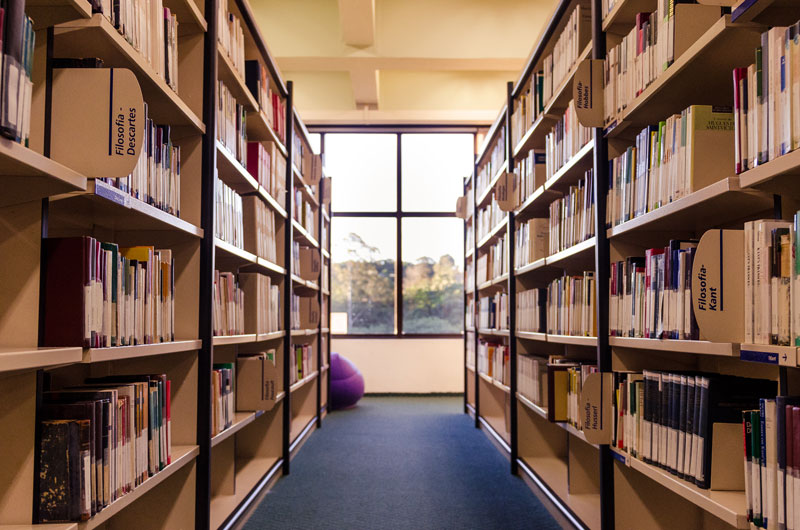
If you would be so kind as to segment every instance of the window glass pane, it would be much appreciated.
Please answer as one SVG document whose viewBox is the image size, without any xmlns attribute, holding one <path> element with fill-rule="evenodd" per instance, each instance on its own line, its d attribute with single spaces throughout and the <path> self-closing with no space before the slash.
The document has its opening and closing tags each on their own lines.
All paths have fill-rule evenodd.
<svg viewBox="0 0 800 530">
<path fill-rule="evenodd" d="M 403 330 L 404 334 L 425 333 L 461 333 L 463 326 L 463 250 L 464 226 L 462 220 L 454 218 L 403 218 L 402 224 L 403 290 Z"/>
<path fill-rule="evenodd" d="M 474 138 L 472 134 L 403 134 L 401 144 L 402 160 L 402 207 L 404 211 L 436 211 L 447 212 L 454 211 L 456 199 L 463 194 L 463 178 L 472 173 Z"/>
<path fill-rule="evenodd" d="M 309 133 L 309 140 L 312 150 L 316 154 L 320 154 L 320 143 L 321 137 L 320 133 Z"/>
<path fill-rule="evenodd" d="M 396 134 L 344 134 L 325 134 L 325 167 L 327 175 L 332 176 L 332 208 L 334 212 L 392 211 L 396 210 L 397 197 L 396 188 L 397 155 Z"/>
<path fill-rule="evenodd" d="M 396 218 L 350 218 L 334 217 L 332 221 L 332 284 L 331 333 L 374 334 L 392 334 L 395 328 L 395 297 Z"/>
</svg>

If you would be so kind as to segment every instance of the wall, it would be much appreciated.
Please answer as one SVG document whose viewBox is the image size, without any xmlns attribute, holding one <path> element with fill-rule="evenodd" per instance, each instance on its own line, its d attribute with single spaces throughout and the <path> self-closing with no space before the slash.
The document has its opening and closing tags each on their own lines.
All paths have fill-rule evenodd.
<svg viewBox="0 0 800 530">
<path fill-rule="evenodd" d="M 366 393 L 463 393 L 464 365 L 464 345 L 463 338 L 446 339 L 419 339 L 411 338 L 389 339 L 359 339 L 333 338 L 331 344 L 331 352 L 337 352 L 351 360 L 365 376 Z"/>
</svg>

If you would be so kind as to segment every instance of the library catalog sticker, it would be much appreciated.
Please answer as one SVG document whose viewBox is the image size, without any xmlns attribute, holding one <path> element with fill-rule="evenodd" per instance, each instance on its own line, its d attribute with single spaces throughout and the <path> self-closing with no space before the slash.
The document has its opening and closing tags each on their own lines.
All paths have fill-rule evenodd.
<svg viewBox="0 0 800 530">
<path fill-rule="evenodd" d="M 61 68 L 53 70 L 53 89 L 51 149 L 51 158 L 89 177 L 125 177 L 133 171 L 142 148 L 145 125 L 144 103 L 140 86 L 133 72 L 123 68 Z"/>
<path fill-rule="evenodd" d="M 587 127 L 603 127 L 604 116 L 603 77 L 604 61 L 597 59 L 586 59 L 579 64 L 573 80 L 573 99 L 575 103 L 576 114 L 580 123 Z"/>
<path fill-rule="evenodd" d="M 692 301 L 701 339 L 717 342 L 726 342 L 741 343 L 744 338 L 744 234 L 742 230 L 709 230 L 701 238 L 697 248 L 692 267 Z"/>
</svg>

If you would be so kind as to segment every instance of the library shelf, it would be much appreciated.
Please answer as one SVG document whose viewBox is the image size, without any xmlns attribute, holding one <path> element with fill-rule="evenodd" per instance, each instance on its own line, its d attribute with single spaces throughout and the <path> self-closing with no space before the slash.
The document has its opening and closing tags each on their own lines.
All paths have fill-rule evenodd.
<svg viewBox="0 0 800 530">
<path fill-rule="evenodd" d="M 769 26 L 777 26 L 800 19 L 800 5 L 794 0 L 742 0 L 735 5 L 732 12 L 732 20 L 735 22 L 754 22 Z"/>
<path fill-rule="evenodd" d="M 546 409 L 536 404 L 519 392 L 517 392 L 516 396 L 520 403 L 543 419 L 548 420 L 548 413 Z M 583 432 L 567 422 L 550 422 L 553 424 L 565 430 L 571 435 L 596 448 L 600 447 L 587 441 Z"/>
<path fill-rule="evenodd" d="M 477 328 L 468 326 L 464 328 L 466 332 L 471 332 L 473 333 L 477 330 L 475 329 Z"/>
<path fill-rule="evenodd" d="M 47 524 L 30 524 L 8 525 L 0 525 L 0 530 L 78 530 L 78 523 L 49 523 Z"/>
<path fill-rule="evenodd" d="M 503 236 L 506 230 L 508 217 L 506 216 L 499 222 L 478 242 L 477 247 L 479 250 Z"/>
<path fill-rule="evenodd" d="M 216 446 L 223 441 L 227 439 L 246 426 L 251 423 L 259 416 L 262 411 L 252 412 L 245 412 L 237 411 L 234 415 L 234 419 L 231 426 L 212 437 L 211 442 L 212 447 Z"/>
<path fill-rule="evenodd" d="M 317 418 L 316 414 L 301 414 L 293 418 L 292 418 L 290 435 L 291 445 L 290 451 L 293 457 L 296 452 L 304 442 L 308 439 L 308 435 L 314 425 L 316 424 Z"/>
<path fill-rule="evenodd" d="M 547 342 L 553 343 L 582 346 L 593 347 L 597 347 L 597 337 L 561 335 L 555 334 L 547 334 Z"/>
<path fill-rule="evenodd" d="M 259 194 L 265 201 L 276 213 L 276 214 L 285 219 L 288 216 L 284 208 L 278 202 L 263 186 L 259 186 L 258 191 Z"/>
<path fill-rule="evenodd" d="M 478 286 L 478 291 L 485 291 L 492 290 L 490 291 L 502 290 L 505 286 L 508 280 L 509 275 L 506 273 L 491 280 L 483 283 Z"/>
<path fill-rule="evenodd" d="M 632 127 L 626 134 L 632 137 L 642 128 L 657 123 L 665 117 L 683 110 L 692 104 L 721 104 L 718 94 L 728 94 L 732 98 L 730 75 L 733 68 L 748 64 L 753 60 L 753 51 L 760 43 L 760 30 L 758 25 L 731 23 L 731 15 L 724 15 L 715 23 L 670 66 L 620 113 L 606 131 L 607 137 L 616 137 Z M 704 79 L 701 90 L 696 79 Z"/>
<path fill-rule="evenodd" d="M 466 365 L 467 370 L 474 373 L 475 371 L 475 367 L 473 365 L 467 364 Z"/>
<path fill-rule="evenodd" d="M 594 236 L 589 239 L 550 256 L 545 259 L 548 266 L 557 267 L 563 269 L 574 269 L 583 267 L 586 270 L 594 270 L 594 248 L 597 240 Z"/>
<path fill-rule="evenodd" d="M 279 330 L 281 331 L 270 332 L 268 333 L 258 334 L 256 338 L 256 342 L 263 342 L 276 340 L 282 338 L 286 336 L 285 330 Z"/>
<path fill-rule="evenodd" d="M 321 210 L 323 219 L 326 223 L 330 223 L 330 217 L 326 208 L 323 206 Z"/>
<path fill-rule="evenodd" d="M 465 255 L 465 259 L 471 259 L 474 253 L 474 247 L 470 247 L 470 248 L 466 250 Z"/>
<path fill-rule="evenodd" d="M 509 444 L 510 436 L 509 434 L 500 423 L 493 423 L 498 420 L 494 418 L 487 418 L 479 414 L 478 418 L 481 427 L 487 432 L 489 440 L 495 445 L 504 457 L 510 458 L 511 448 Z"/>
<path fill-rule="evenodd" d="M 609 342 L 610 346 L 614 347 L 653 351 L 674 352 L 678 352 L 701 355 L 708 355 L 724 357 L 739 357 L 740 347 L 739 343 L 721 343 L 699 340 L 656 339 L 627 337 L 609 336 Z"/>
<path fill-rule="evenodd" d="M 476 200 L 476 209 L 485 205 L 492 194 L 495 186 L 502 174 L 506 172 L 508 167 L 508 163 L 506 159 L 499 167 L 486 187 L 481 193 Z"/>
<path fill-rule="evenodd" d="M 295 329 L 290 331 L 291 337 L 302 336 L 312 336 L 317 334 L 319 330 L 315 328 L 311 329 Z"/>
<path fill-rule="evenodd" d="M 42 29 L 74 20 L 79 19 L 86 19 L 92 17 L 92 10 L 91 5 L 88 0 L 27 0 L 25 6 L 25 12 L 32 19 L 34 30 Z"/>
<path fill-rule="evenodd" d="M 303 193 L 309 202 L 313 205 L 315 209 L 319 208 L 320 204 L 311 187 L 305 180 L 302 174 L 294 163 L 292 165 L 292 170 L 295 181 L 295 189 L 300 189 Z"/>
<path fill-rule="evenodd" d="M 122 496 L 87 521 L 78 523 L 78 530 L 90 530 L 100 527 L 114 516 L 161 483 L 183 467 L 191 463 L 199 455 L 199 447 L 195 445 L 178 445 L 172 447 L 172 462 L 162 470 L 149 478 L 130 492 Z"/>
<path fill-rule="evenodd" d="M 201 348 L 202 340 L 178 340 L 176 341 L 137 345 L 100 348 L 85 348 L 83 351 L 82 363 L 94 363 L 127 359 L 141 358 L 146 357 L 198 350 Z"/>
<path fill-rule="evenodd" d="M 323 248 L 321 252 L 322 252 L 322 256 L 326 259 L 330 260 L 331 259 L 331 255 L 329 251 Z"/>
<path fill-rule="evenodd" d="M 701 232 L 712 226 L 723 226 L 727 223 L 738 221 L 749 214 L 773 209 L 773 196 L 744 188 L 739 177 L 728 177 L 661 207 L 608 229 L 607 238 L 640 238 L 643 232 Z"/>
<path fill-rule="evenodd" d="M 800 173 L 800 148 L 776 158 L 764 164 L 760 165 L 741 173 L 739 179 L 742 188 L 756 188 L 763 191 L 789 194 L 794 197 L 800 196 L 800 186 L 797 178 Z"/>
<path fill-rule="evenodd" d="M 256 257 L 256 264 L 265 272 L 269 273 L 273 275 L 279 275 L 281 276 L 286 274 L 286 269 L 264 258 Z"/>
<path fill-rule="evenodd" d="M 254 264 L 258 263 L 257 257 L 253 254 L 232 244 L 216 237 L 214 238 L 215 248 L 217 251 L 217 257 L 223 264 L 234 263 L 237 265 Z"/>
<path fill-rule="evenodd" d="M 745 491 L 722 491 L 701 489 L 694 485 L 673 475 L 667 471 L 644 462 L 611 445 L 611 450 L 619 456 L 617 460 L 642 474 L 728 524 L 739 529 L 746 529 L 750 527 L 747 519 Z"/>
<path fill-rule="evenodd" d="M 314 248 L 319 248 L 319 244 L 316 240 L 296 219 L 292 219 L 293 233 L 296 238 L 300 239 L 301 243 Z"/>
<path fill-rule="evenodd" d="M 532 272 L 547 268 L 547 258 L 541 258 L 531 263 L 525 265 L 521 267 L 515 268 L 515 276 L 522 276 Z"/>
<path fill-rule="evenodd" d="M 321 333 L 325 334 L 326 333 L 330 333 L 330 328 L 326 327 L 322 327 L 321 329 Z"/>
<path fill-rule="evenodd" d="M 480 378 L 486 382 L 490 385 L 493 385 L 494 381 L 495 380 L 483 372 L 479 372 L 478 374 Z"/>
<path fill-rule="evenodd" d="M 521 339 L 537 341 L 545 342 L 547 339 L 547 334 L 539 332 L 517 331 L 516 334 L 516 338 Z"/>
<path fill-rule="evenodd" d="M 324 374 L 328 369 L 329 371 L 329 366 L 327 365 L 323 365 L 320 370 L 320 372 Z"/>
<path fill-rule="evenodd" d="M 33 150 L 6 138 L 0 138 L 0 186 L 4 190 L 0 197 L 0 206 L 4 206 L 42 199 L 49 196 L 85 190 L 87 185 L 87 180 L 84 176 L 61 164 Z"/>
<path fill-rule="evenodd" d="M 475 289 L 473 288 L 466 288 L 465 291 L 466 294 L 469 295 L 473 295 L 475 291 Z"/>
<path fill-rule="evenodd" d="M 269 141 L 274 143 L 281 154 L 286 158 L 288 153 L 284 144 L 279 138 L 268 122 L 267 117 L 263 110 L 247 113 L 246 133 L 249 141 Z"/>
<path fill-rule="evenodd" d="M 330 296 L 331 294 L 330 290 L 323 288 L 322 290 L 322 294 L 326 296 Z"/>
<path fill-rule="evenodd" d="M 179 22 L 178 29 L 179 36 L 188 35 L 198 33 L 203 33 L 207 31 L 207 23 L 203 14 L 198 7 L 195 0 L 164 0 L 163 4 L 165 8 L 169 8 L 172 14 L 176 15 Z"/>
<path fill-rule="evenodd" d="M 256 342 L 257 338 L 257 334 L 253 333 L 254 334 L 242 334 L 226 336 L 213 336 L 213 346 L 220 346 L 231 345 Z"/>
<path fill-rule="evenodd" d="M 0 373 L 39 369 L 82 362 L 83 350 L 79 347 L 37 347 L 0 347 Z"/>
<path fill-rule="evenodd" d="M 484 136 L 482 141 L 477 151 L 476 166 L 482 166 L 485 158 L 489 152 L 488 147 L 493 144 L 501 128 L 506 125 L 507 103 L 504 103 L 497 116 Z"/>
<path fill-rule="evenodd" d="M 203 238 L 203 229 L 191 223 L 133 197 L 103 181 L 90 178 L 85 191 L 74 192 L 50 197 L 50 219 L 60 225 L 98 226 L 118 231 L 148 231 L 169 232 L 194 238 Z"/>
<path fill-rule="evenodd" d="M 753 362 L 792 367 L 798 366 L 797 361 L 797 347 L 746 343 L 742 343 L 740 346 L 739 358 L 744 361 Z"/>
<path fill-rule="evenodd" d="M 247 86 L 245 81 L 235 67 L 221 43 L 217 42 L 218 68 L 218 76 L 231 93 L 238 103 L 244 106 L 248 112 L 259 111 L 259 105 Z"/>
<path fill-rule="evenodd" d="M 314 380 L 320 373 L 317 369 L 315 371 L 290 386 L 290 393 L 294 392 L 298 390 L 308 383 Z"/>
<path fill-rule="evenodd" d="M 492 384 L 497 388 L 506 393 L 510 393 L 510 387 L 506 385 L 495 379 L 495 380 L 492 381 Z"/>
<path fill-rule="evenodd" d="M 549 205 L 556 199 L 563 195 L 559 192 L 547 189 L 545 185 L 542 185 L 533 192 L 515 211 L 515 218 L 519 221 L 524 221 L 530 218 L 539 217 L 545 217 L 549 216 Z"/>
<path fill-rule="evenodd" d="M 578 181 L 584 178 L 586 171 L 592 168 L 593 164 L 593 159 L 592 155 L 594 147 L 594 141 L 592 140 L 579 149 L 577 153 L 572 157 L 546 181 L 544 186 L 548 190 L 563 192 L 567 192 L 571 186 L 576 185 Z"/>
<path fill-rule="evenodd" d="M 513 152 L 514 160 L 524 156 L 533 148 L 542 148 L 545 144 L 545 138 L 551 127 L 560 119 L 573 96 L 572 90 L 574 77 L 578 67 L 583 60 L 590 58 L 591 54 L 591 42 L 581 52 L 575 63 L 561 82 L 554 88 L 552 97 L 546 104 L 543 111 L 514 147 Z"/>
<path fill-rule="evenodd" d="M 280 475 L 280 459 L 276 457 L 271 458 L 260 457 L 262 458 L 236 458 L 234 465 L 236 470 L 235 477 L 235 493 L 231 495 L 212 495 L 210 506 L 211 518 L 211 529 L 220 528 L 231 514 L 242 504 L 259 482 L 274 471 L 272 478 L 277 479 Z"/>
<path fill-rule="evenodd" d="M 516 395 L 517 399 L 526 407 L 539 416 L 547 421 L 547 410 L 544 408 L 534 403 L 520 392 L 517 392 Z"/>
<path fill-rule="evenodd" d="M 568 478 L 569 476 L 567 460 L 556 456 L 536 456 L 532 457 L 521 457 L 525 463 L 542 481 L 546 483 L 547 487 L 563 501 L 567 500 L 568 494 Z"/>
<path fill-rule="evenodd" d="M 614 6 L 604 18 L 602 22 L 602 28 L 604 32 L 627 34 L 628 31 L 634 26 L 637 13 L 650 13 L 655 11 L 657 7 L 656 0 L 617 0 Z"/>
<path fill-rule="evenodd" d="M 257 181 L 248 171 L 218 139 L 215 143 L 217 151 L 217 165 L 219 178 L 226 184 L 239 194 L 253 193 L 259 190 L 259 185 Z"/>
<path fill-rule="evenodd" d="M 205 126 L 202 121 L 189 106 L 166 82 L 158 76 L 155 70 L 110 23 L 102 14 L 97 13 L 88 19 L 71 21 L 56 27 L 54 48 L 59 57 L 100 57 L 106 67 L 128 67 L 137 77 L 145 100 L 148 104 L 148 115 L 157 123 L 189 127 L 201 134 L 205 133 Z"/>
<path fill-rule="evenodd" d="M 505 330 L 485 328 L 479 328 L 477 332 L 481 335 L 497 336 L 508 337 L 509 335 L 509 330 Z"/>
</svg>

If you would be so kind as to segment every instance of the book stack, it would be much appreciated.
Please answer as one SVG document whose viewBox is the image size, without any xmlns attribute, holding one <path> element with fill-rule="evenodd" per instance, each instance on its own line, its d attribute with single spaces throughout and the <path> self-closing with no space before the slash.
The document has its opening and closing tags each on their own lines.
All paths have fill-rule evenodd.
<svg viewBox="0 0 800 530">
<path fill-rule="evenodd" d="M 510 363 L 509 350 L 508 346 L 499 343 L 480 340 L 478 346 L 478 371 L 483 374 L 503 384 L 508 385 L 510 378 Z"/>
<path fill-rule="evenodd" d="M 555 173 L 571 160 L 585 144 L 592 140 L 591 128 L 585 127 L 578 122 L 575 110 L 574 101 L 571 100 L 560 119 L 545 136 L 545 159 L 546 179 L 553 177 Z"/>
<path fill-rule="evenodd" d="M 235 15 L 227 10 L 227 3 L 221 1 L 218 5 L 217 21 L 218 35 L 219 43 L 233 65 L 237 73 L 244 79 L 245 77 L 245 64 L 244 33 L 240 19 Z"/>
<path fill-rule="evenodd" d="M 733 149 L 734 115 L 728 107 L 713 107 L 709 105 L 692 105 L 678 114 L 671 116 L 657 125 L 645 128 L 637 135 L 635 144 L 610 162 L 609 189 L 607 197 L 607 226 L 615 226 L 675 201 L 728 176 L 734 157 Z"/>
<path fill-rule="evenodd" d="M 488 266 L 489 260 L 489 254 L 487 253 L 478 257 L 477 262 L 477 281 L 479 286 L 483 283 L 491 280 L 494 278 L 489 277 L 489 270 Z"/>
<path fill-rule="evenodd" d="M 298 274 L 301 269 L 300 248 L 300 243 L 297 241 L 292 241 L 292 267 L 294 271 Z"/>
<path fill-rule="evenodd" d="M 466 312 L 465 319 L 465 326 L 469 328 L 475 328 L 474 307 L 474 302 L 471 298 L 467 302 Z"/>
<path fill-rule="evenodd" d="M 737 173 L 756 167 L 800 147 L 800 21 L 790 26 L 776 26 L 761 34 L 761 45 L 755 51 L 755 63 L 745 68 L 737 68 L 733 71 L 734 105 L 736 117 L 735 152 L 735 165 Z"/>
<path fill-rule="evenodd" d="M 213 302 L 214 306 L 213 319 L 213 330 L 215 336 L 231 336 L 245 333 L 245 293 L 240 287 L 234 274 L 230 272 L 221 272 L 215 269 L 214 284 L 214 293 Z"/>
<path fill-rule="evenodd" d="M 145 125 L 143 137 L 143 144 L 139 159 L 133 171 L 129 176 L 120 178 L 101 178 L 99 179 L 130 195 L 157 208 L 176 216 L 180 216 L 180 169 L 180 147 L 172 143 L 170 125 L 156 125 L 152 119 L 147 118 L 148 108 L 145 104 Z"/>
<path fill-rule="evenodd" d="M 549 220 L 545 218 L 533 218 L 524 223 L 521 223 L 516 232 L 515 236 L 516 240 L 515 255 L 515 268 L 519 268 L 534 262 L 547 256 L 549 249 Z"/>
<path fill-rule="evenodd" d="M 35 43 L 35 34 L 32 21 L 25 13 L 25 1 L 3 3 L 4 8 L 0 8 L 0 24 L 5 20 L 0 47 L 2 51 L 3 81 L 0 91 L 0 135 L 27 146 L 29 142 L 31 123 L 31 109 L 33 90 L 33 83 L 32 79 Z"/>
<path fill-rule="evenodd" d="M 292 293 L 291 304 L 291 325 L 290 329 L 301 329 L 300 302 L 300 296 Z"/>
<path fill-rule="evenodd" d="M 466 351 L 466 359 L 467 366 L 471 367 L 474 371 L 476 359 L 475 352 L 475 347 L 474 332 L 467 332 Z"/>
<path fill-rule="evenodd" d="M 584 336 L 596 336 L 596 295 L 594 271 L 585 271 L 582 276 L 572 275 L 565 275 L 554 280 L 548 285 L 547 302 L 547 333 L 557 335 Z"/>
<path fill-rule="evenodd" d="M 660 339 L 699 340 L 699 333 L 692 304 L 691 275 L 697 240 L 671 240 L 667 247 L 647 249 L 644 257 L 629 257 L 625 260 L 611 263 L 609 314 L 609 334 L 613 336 Z"/>
<path fill-rule="evenodd" d="M 233 385 L 234 363 L 224 363 L 222 364 L 214 364 L 211 380 L 212 384 L 212 437 L 216 435 L 232 426 L 235 413 L 235 396 L 233 392 Z"/>
<path fill-rule="evenodd" d="M 499 205 L 496 201 L 492 201 L 483 208 L 478 211 L 477 216 L 477 237 L 479 241 L 485 236 L 503 220 L 506 214 L 500 209 Z"/>
<path fill-rule="evenodd" d="M 253 334 L 263 334 L 281 331 L 281 307 L 280 303 L 281 289 L 279 284 L 273 284 L 272 279 L 268 276 L 257 273 L 239 272 L 238 277 L 239 285 L 244 295 L 244 333 Z"/>
<path fill-rule="evenodd" d="M 321 288 L 324 290 L 329 290 L 329 264 L 323 260 L 322 268 L 321 281 Z"/>
<path fill-rule="evenodd" d="M 466 264 L 465 271 L 465 275 L 464 286 L 467 291 L 473 291 L 475 287 L 474 274 L 475 266 L 473 260 L 471 260 Z M 484 264 L 486 261 L 484 258 Z"/>
<path fill-rule="evenodd" d="M 543 58 L 543 69 L 532 74 L 530 83 L 527 89 L 520 97 L 516 110 L 512 115 L 512 129 L 514 142 L 518 142 L 541 114 L 553 97 L 555 90 L 562 84 L 577 61 L 581 52 L 591 39 L 591 11 L 587 6 L 577 5 L 570 15 L 563 30 L 554 43 L 551 53 Z"/>
<path fill-rule="evenodd" d="M 248 195 L 241 198 L 242 214 L 242 223 L 245 228 L 244 235 L 244 248 L 250 252 L 273 263 L 277 263 L 277 246 L 275 212 L 264 203 L 258 195 Z"/>
<path fill-rule="evenodd" d="M 497 134 L 497 138 L 484 164 L 478 169 L 476 177 L 476 191 L 478 196 L 482 195 L 489 186 L 492 180 L 502 165 L 505 160 L 505 128 L 501 126 Z"/>
<path fill-rule="evenodd" d="M 523 396 L 536 405 L 542 407 L 546 407 L 546 402 L 548 393 L 547 378 L 547 358 L 519 354 L 517 358 L 517 386 L 518 390 Z"/>
<path fill-rule="evenodd" d="M 217 140 L 243 165 L 247 165 L 246 108 L 239 103 L 224 83 L 220 80 L 217 111 Z"/>
<path fill-rule="evenodd" d="M 500 292 L 488 297 L 482 297 L 479 301 L 479 327 L 487 329 L 507 330 L 509 322 L 508 319 L 508 294 Z"/>
<path fill-rule="evenodd" d="M 570 186 L 568 192 L 564 197 L 554 200 L 549 207 L 549 239 L 548 243 L 550 255 L 554 254 L 567 249 L 590 238 L 595 235 L 594 214 L 593 172 L 590 168 L 585 174 L 584 178 L 580 180 L 576 186 Z"/>
<path fill-rule="evenodd" d="M 496 279 L 507 273 L 508 273 L 509 258 L 508 245 L 508 234 L 506 233 L 503 237 L 497 240 L 497 242 L 489 247 L 487 252 L 489 263 L 491 267 L 491 279 Z"/>
<path fill-rule="evenodd" d="M 294 347 L 295 356 L 292 356 L 291 379 L 290 383 L 293 384 L 311 375 L 313 368 L 313 344 L 296 344 Z"/>
<path fill-rule="evenodd" d="M 88 348 L 149 344 L 174 340 L 174 263 L 171 250 L 145 246 L 121 247 L 113 243 L 101 243 L 90 236 L 66 238 L 49 238 L 43 240 L 43 273 L 46 283 L 44 302 L 44 346 L 82 346 Z"/>
<path fill-rule="evenodd" d="M 239 248 L 244 248 L 243 200 L 241 196 L 217 177 L 215 179 L 215 237 Z"/>
<path fill-rule="evenodd" d="M 528 332 L 545 333 L 547 328 L 546 321 L 547 307 L 546 309 L 547 290 L 543 288 L 535 288 L 524 291 L 517 291 L 517 331 Z"/>
<path fill-rule="evenodd" d="M 284 191 L 283 184 L 285 176 L 285 162 L 279 165 L 278 158 L 282 158 L 273 142 L 247 142 L 247 170 L 256 180 L 261 187 L 265 189 L 268 194 L 274 198 L 281 199 L 282 192 Z"/>
<path fill-rule="evenodd" d="M 472 223 L 468 223 L 466 226 L 466 244 L 467 250 L 474 248 L 474 227 Z"/>
<path fill-rule="evenodd" d="M 800 293 L 797 283 L 798 279 L 797 240 L 797 224 L 800 218 L 795 214 L 795 225 L 788 221 L 762 220 L 747 222 L 744 226 L 745 246 L 745 310 L 745 342 L 759 344 L 771 344 L 787 346 L 800 343 L 798 320 L 800 304 L 796 302 Z"/>
<path fill-rule="evenodd" d="M 100 1 L 92 2 L 93 12 L 102 13 L 135 50 L 141 53 L 144 59 L 152 66 L 159 78 L 163 79 L 174 91 L 178 91 L 178 26 L 177 15 L 172 14 L 169 8 L 164 8 L 162 0 L 152 0 L 148 2 L 141 2 L 137 0 Z M 10 9 L 6 17 L 13 16 Z"/>
<path fill-rule="evenodd" d="M 514 204 L 515 209 L 520 207 L 525 201 L 529 197 L 539 188 L 544 185 L 546 178 L 546 154 L 542 151 L 530 150 L 524 158 L 521 158 L 516 161 L 515 173 L 517 176 L 516 190 Z"/>
<path fill-rule="evenodd" d="M 614 417 L 618 418 L 613 427 L 613 442 L 614 446 L 647 463 L 665 469 L 674 475 L 703 489 L 715 489 L 712 474 L 712 458 L 723 458 L 726 462 L 733 457 L 744 459 L 744 443 L 738 446 L 738 454 L 728 451 L 716 456 L 713 451 L 715 432 L 730 424 L 740 433 L 744 410 L 758 410 L 763 403 L 775 412 L 775 400 L 761 400 L 760 396 L 776 394 L 778 388 L 775 381 L 730 376 L 708 373 L 687 372 L 675 373 L 646 371 L 642 373 L 615 373 L 615 395 L 613 401 Z M 764 473 L 761 479 L 762 488 L 777 478 Z M 774 463 L 777 456 L 773 453 L 767 455 Z"/>
<path fill-rule="evenodd" d="M 309 201 L 305 200 L 304 195 L 302 190 L 296 188 L 295 193 L 295 199 L 293 209 L 293 216 L 305 229 L 313 238 L 316 234 L 316 228 L 314 207 Z"/>
<path fill-rule="evenodd" d="M 87 379 L 82 386 L 44 392 L 37 419 L 41 433 L 41 443 L 36 456 L 40 469 L 37 486 L 40 495 L 34 506 L 34 523 L 48 523 L 86 521 L 166 467 L 171 461 L 171 382 L 164 374 L 111 376 Z"/>
</svg>

